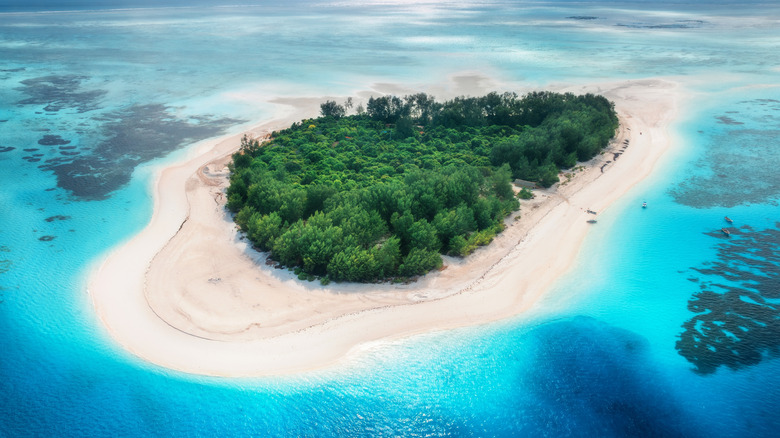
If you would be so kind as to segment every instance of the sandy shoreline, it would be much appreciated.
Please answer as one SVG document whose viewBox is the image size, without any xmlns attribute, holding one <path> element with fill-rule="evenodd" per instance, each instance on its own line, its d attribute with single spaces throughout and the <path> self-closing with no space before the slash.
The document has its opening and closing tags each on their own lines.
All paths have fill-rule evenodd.
<svg viewBox="0 0 780 438">
<path fill-rule="evenodd" d="M 572 263 L 590 226 L 585 208 L 601 212 L 651 172 L 658 159 L 672 145 L 666 128 L 676 115 L 681 92 L 676 83 L 650 80 L 557 88 L 561 91 L 601 93 L 614 102 L 621 117 L 621 129 L 609 151 L 591 161 L 587 169 L 553 191 L 541 191 L 534 202 L 522 204 L 520 220 L 508 219 L 508 228 L 493 243 L 463 260 L 445 258 L 446 269 L 409 285 L 347 285 L 298 282 L 289 272 L 265 266 L 263 257 L 247 247 L 224 210 L 225 162 L 237 147 L 242 134 L 200 145 L 187 161 L 169 166 L 157 175 L 154 191 L 154 214 L 148 226 L 133 239 L 113 251 L 91 275 L 88 288 L 98 314 L 113 338 L 132 353 L 159 365 L 191 373 L 228 376 L 278 375 L 326 367 L 346 359 L 370 343 L 422 333 L 490 322 L 519 314 L 533 304 Z M 254 135 L 289 126 L 290 122 L 316 115 L 316 102 L 308 102 L 291 115 L 251 130 Z"/>
</svg>

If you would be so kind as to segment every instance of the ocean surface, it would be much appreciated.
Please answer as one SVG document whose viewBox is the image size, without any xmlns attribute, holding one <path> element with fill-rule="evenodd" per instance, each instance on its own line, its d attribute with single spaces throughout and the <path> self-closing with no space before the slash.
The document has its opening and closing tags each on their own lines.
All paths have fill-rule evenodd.
<svg viewBox="0 0 780 438">
<path fill-rule="evenodd" d="M 406 2 L 296 1 L 231 5 L 205 1 L 0 1 L 0 436 L 531 436 L 599 436 L 771 437 L 780 434 L 780 163 L 780 6 L 773 2 L 530 2 L 512 1 Z M 476 81 L 506 92 L 505 83 L 527 88 L 660 76 L 679 82 L 690 95 L 671 131 L 676 141 L 655 172 L 603 214 L 590 233 L 573 267 L 529 313 L 499 323 L 425 335 L 375 346 L 351 365 L 281 378 L 223 379 L 181 374 L 143 362 L 114 343 L 97 318 L 86 290 L 87 274 L 108 251 L 142 229 L 151 216 L 150 184 L 155 168 L 182 158 L 196 141 L 240 131 L 275 114 L 277 97 L 358 96 L 359 91 L 423 87 L 456 90 L 459 83 Z"/>
</svg>

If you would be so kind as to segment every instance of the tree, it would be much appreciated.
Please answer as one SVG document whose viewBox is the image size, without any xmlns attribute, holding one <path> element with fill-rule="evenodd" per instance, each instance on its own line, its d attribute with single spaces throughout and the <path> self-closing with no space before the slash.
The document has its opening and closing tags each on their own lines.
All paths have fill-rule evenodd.
<svg viewBox="0 0 780 438">
<path fill-rule="evenodd" d="M 500 168 L 494 171 L 490 178 L 493 191 L 500 199 L 510 199 L 515 195 L 511 185 L 511 171 L 508 163 L 503 163 Z M 557 168 L 556 170 L 556 179 L 557 177 Z"/>
<path fill-rule="evenodd" d="M 387 224 L 381 217 L 377 211 L 369 211 L 358 208 L 354 208 L 351 215 L 347 219 L 343 221 L 341 225 L 345 232 L 354 237 L 358 244 L 364 247 L 372 246 L 383 236 L 388 232 Z"/>
<path fill-rule="evenodd" d="M 411 243 L 411 228 L 415 221 L 414 217 L 409 211 L 405 211 L 402 215 L 397 212 L 393 213 L 391 220 L 394 235 L 398 236 L 400 240 L 401 246 L 404 253 L 408 253 Z"/>
<path fill-rule="evenodd" d="M 455 209 L 447 211 L 442 211 L 437 214 L 433 222 L 437 235 L 441 242 L 448 243 L 456 236 L 465 236 L 468 232 L 476 230 L 477 224 L 474 217 L 474 213 L 466 204 L 462 204 Z"/>
<path fill-rule="evenodd" d="M 401 99 L 395 96 L 383 96 L 378 98 L 370 97 L 366 109 L 368 114 L 372 119 L 391 124 L 396 122 L 398 118 L 408 113 L 408 108 L 403 103 Z"/>
<path fill-rule="evenodd" d="M 344 106 L 339 105 L 334 101 L 329 100 L 324 103 L 320 105 L 320 112 L 323 117 L 332 117 L 337 119 L 345 116 L 346 112 Z"/>
<path fill-rule="evenodd" d="M 433 269 L 436 269 L 442 266 L 442 260 L 439 254 L 435 251 L 419 248 L 413 248 L 410 252 L 404 259 L 403 263 L 399 268 L 399 274 L 402 276 L 409 277 L 423 274 Z"/>
<path fill-rule="evenodd" d="M 418 94 L 408 95 L 404 97 L 405 104 L 409 109 L 409 114 L 413 122 L 422 125 L 427 125 L 431 120 L 438 109 L 438 105 L 433 96 L 430 96 L 425 93 L 416 93 Z"/>
<path fill-rule="evenodd" d="M 373 252 L 356 247 L 349 247 L 334 255 L 332 260 L 328 266 L 328 275 L 333 279 L 337 281 L 353 281 L 364 282 L 373 281 L 380 277 L 380 265 L 375 258 Z"/>
<path fill-rule="evenodd" d="M 458 256 L 465 256 L 468 252 L 468 243 L 466 239 L 462 236 L 454 236 L 449 242 L 450 254 Z"/>
<path fill-rule="evenodd" d="M 379 275 L 385 278 L 396 275 L 401 258 L 400 243 L 400 239 L 396 237 L 390 237 L 382 244 L 372 250 L 374 257 L 377 262 L 380 273 Z"/>
<path fill-rule="evenodd" d="M 315 184 L 306 186 L 306 203 L 304 211 L 304 217 L 308 217 L 318 211 L 324 211 L 326 201 L 337 193 L 333 187 L 325 185 Z"/>
<path fill-rule="evenodd" d="M 441 247 L 441 243 L 437 235 L 436 228 L 425 219 L 420 219 L 411 225 L 409 232 L 409 244 L 411 249 L 422 249 L 436 251 Z"/>
<path fill-rule="evenodd" d="M 399 139 L 404 139 L 410 137 L 414 135 L 414 126 L 411 118 L 406 116 L 397 119 L 395 128 L 396 138 Z"/>
<path fill-rule="evenodd" d="M 270 250 L 276 238 L 281 235 L 283 228 L 283 221 L 277 212 L 273 212 L 268 215 L 262 215 L 259 213 L 254 213 L 247 223 L 247 234 L 251 241 L 258 247 L 263 250 Z"/>
<path fill-rule="evenodd" d="M 519 199 L 528 200 L 533 199 L 535 195 L 534 195 L 532 191 L 525 187 L 523 187 L 519 192 L 517 196 L 518 196 Z"/>
<path fill-rule="evenodd" d="M 541 167 L 540 172 L 539 180 L 540 184 L 544 187 L 549 187 L 559 181 L 558 170 L 556 166 L 551 163 L 549 163 Z"/>
</svg>

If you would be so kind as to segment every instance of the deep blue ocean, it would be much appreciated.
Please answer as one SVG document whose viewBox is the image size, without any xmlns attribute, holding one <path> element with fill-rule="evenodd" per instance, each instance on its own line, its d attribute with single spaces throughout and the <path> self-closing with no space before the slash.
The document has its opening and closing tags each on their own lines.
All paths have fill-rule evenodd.
<svg viewBox="0 0 780 438">
<path fill-rule="evenodd" d="M 239 6 L 211 1 L 0 1 L 0 436 L 372 436 L 597 436 L 780 437 L 780 48 L 780 6 L 772 2 L 562 2 L 480 1 L 452 2 L 334 1 L 256 2 Z M 411 87 L 457 87 L 459 77 L 479 76 L 502 92 L 506 83 L 529 88 L 660 76 L 680 83 L 690 95 L 672 129 L 675 143 L 653 174 L 605 212 L 588 236 L 574 266 L 531 311 L 507 321 L 420 336 L 378 345 L 349 365 L 281 378 L 224 379 L 181 374 L 142 361 L 115 344 L 97 318 L 86 290 L 87 274 L 106 252 L 142 229 L 152 214 L 150 186 L 155 168 L 183 157 L 196 141 L 241 131 L 274 115 L 277 97 L 352 96 L 361 91 Z"/>
</svg>

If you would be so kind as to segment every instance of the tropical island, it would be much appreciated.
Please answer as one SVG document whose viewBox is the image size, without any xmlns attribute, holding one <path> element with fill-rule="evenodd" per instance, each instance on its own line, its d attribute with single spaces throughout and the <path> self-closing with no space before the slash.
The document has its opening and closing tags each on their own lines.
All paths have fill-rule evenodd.
<svg viewBox="0 0 780 438">
<path fill-rule="evenodd" d="M 235 221 L 257 249 L 270 252 L 270 257 L 284 267 L 294 268 L 299 280 L 320 278 L 323 285 L 333 281 L 369 282 L 404 279 L 420 275 L 442 266 L 441 254 L 463 256 L 488 243 L 505 228 L 504 219 L 519 208 L 518 197 L 527 198 L 532 194 L 525 188 L 516 194 L 511 185 L 514 178 L 535 182 L 544 188 L 558 182 L 559 172 L 594 157 L 608 145 L 619 125 L 613 102 L 595 94 L 533 92 L 521 97 L 514 93 L 490 93 L 481 97 L 460 97 L 440 103 L 426 93 L 370 98 L 365 109 L 359 106 L 354 115 L 345 115 L 352 105 L 350 98 L 342 106 L 330 100 L 320 105 L 321 117 L 295 123 L 289 128 L 274 132 L 265 142 L 244 135 L 239 152 L 233 153 L 226 208 L 235 213 Z"/>
<path fill-rule="evenodd" d="M 322 102 L 345 97 L 294 97 L 269 100 L 278 107 L 272 118 L 225 137 L 194 144 L 185 160 L 162 164 L 155 170 L 153 214 L 147 227 L 95 265 L 87 288 L 108 333 L 129 351 L 156 364 L 191 373 L 225 376 L 263 376 L 295 373 L 349 363 L 368 350 L 408 336 L 491 322 L 520 315 L 534 307 L 560 276 L 572 266 L 586 236 L 594 230 L 588 210 L 610 218 L 615 201 L 650 174 L 673 144 L 668 127 L 675 118 L 685 93 L 677 83 L 656 79 L 556 86 L 559 93 L 602 95 L 614 103 L 621 122 L 613 141 L 592 159 L 560 173 L 561 183 L 533 190 L 534 198 L 522 201 L 521 210 L 503 221 L 506 228 L 488 245 L 478 248 L 469 257 L 442 256 L 444 269 L 429 273 L 412 282 L 332 282 L 328 285 L 299 280 L 293 271 L 272 268 L 268 252 L 256 252 L 225 207 L 233 155 L 242 148 L 242 138 L 275 138 L 294 123 L 317 118 Z M 451 98 L 465 94 L 479 96 L 490 92 L 477 82 L 447 93 L 433 87 L 428 88 Z M 393 90 L 416 91 L 393 84 L 353 93 L 363 99 Z M 513 84 L 506 89 L 518 89 L 521 85 Z"/>
</svg>

